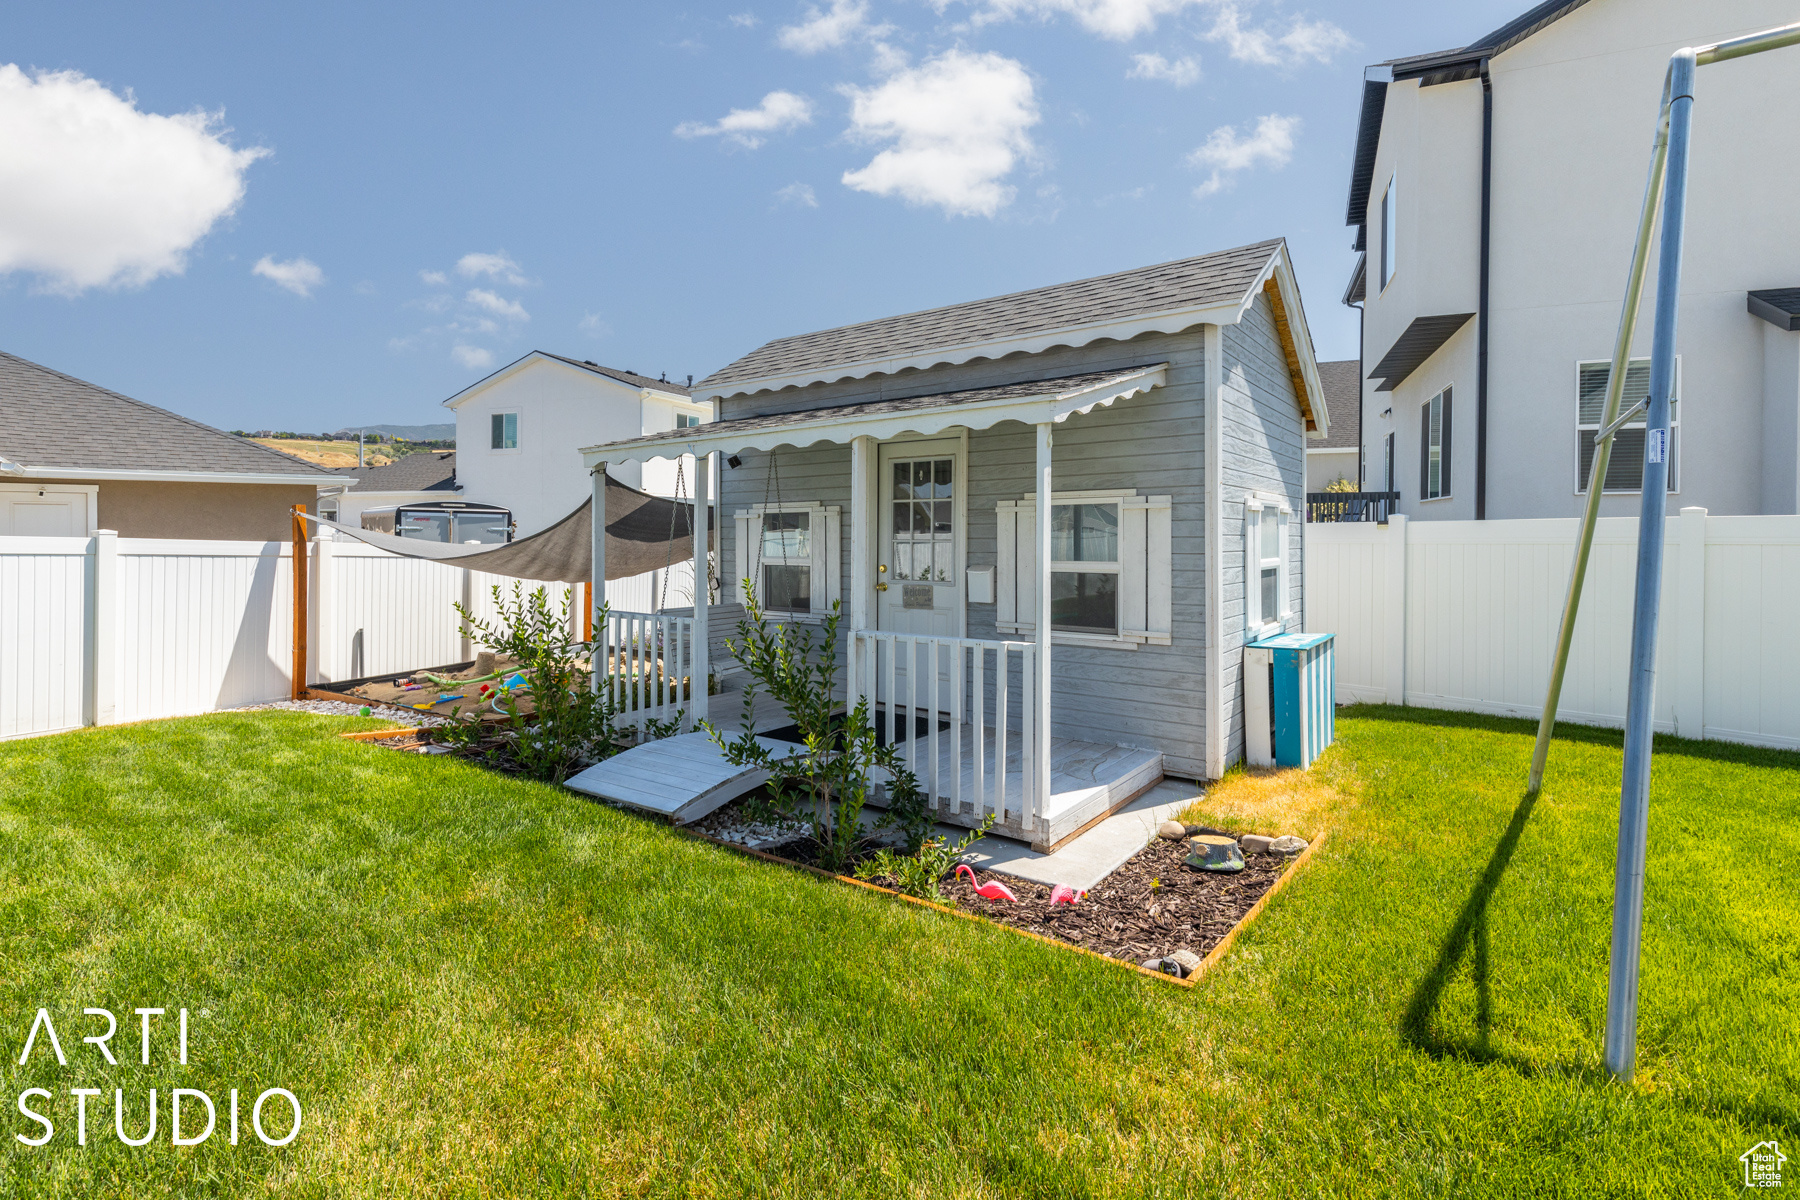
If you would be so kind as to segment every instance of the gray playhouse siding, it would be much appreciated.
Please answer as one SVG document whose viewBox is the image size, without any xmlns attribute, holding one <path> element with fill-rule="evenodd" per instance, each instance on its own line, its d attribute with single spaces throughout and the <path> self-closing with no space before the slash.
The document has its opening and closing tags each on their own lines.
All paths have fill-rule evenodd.
<svg viewBox="0 0 1800 1200">
<path fill-rule="evenodd" d="M 1267 297 L 1259 295 L 1238 324 L 1222 328 L 1221 452 L 1223 492 L 1222 597 L 1226 727 L 1224 760 L 1228 765 L 1242 758 L 1244 741 L 1241 694 L 1246 607 L 1243 529 L 1245 494 L 1253 490 L 1285 495 L 1294 514 L 1287 543 L 1292 615 L 1285 627 L 1291 632 L 1303 629 L 1303 540 L 1305 456 L 1305 431 L 1298 414 L 1298 403 Z"/>
<path fill-rule="evenodd" d="M 1056 426 L 1052 477 L 1057 491 L 1116 488 L 1172 497 L 1173 645 L 1120 648 L 1058 645 L 1054 651 L 1053 729 L 1054 735 L 1159 749 L 1170 775 L 1200 776 L 1204 769 L 1204 457 L 1202 451 L 1204 364 L 1202 332 L 1198 328 L 1179 334 L 1147 334 L 1125 342 L 1110 341 L 872 379 L 851 380 L 721 401 L 721 418 L 811 409 L 1168 361 L 1167 385 Z M 969 434 L 967 565 L 973 569 L 996 565 L 996 501 L 1018 499 L 1031 490 L 1036 436 L 1029 426 L 1010 422 Z M 844 512 L 842 586 L 850 587 L 850 450 L 841 445 L 779 451 L 782 498 L 842 505 Z M 767 497 L 767 454 L 745 452 L 740 469 L 724 471 L 721 491 L 728 564 L 736 571 L 734 513 Z M 995 639 L 995 606 L 969 604 L 967 635 Z M 720 609 L 712 619 L 727 628 L 736 618 L 736 609 Z"/>
</svg>

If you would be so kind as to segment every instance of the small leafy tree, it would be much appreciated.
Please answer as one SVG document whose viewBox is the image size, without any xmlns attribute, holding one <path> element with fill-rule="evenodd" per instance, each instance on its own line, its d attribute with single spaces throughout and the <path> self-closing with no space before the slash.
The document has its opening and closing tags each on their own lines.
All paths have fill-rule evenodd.
<svg viewBox="0 0 1800 1200">
<path fill-rule="evenodd" d="M 496 585 L 492 590 L 499 619 L 490 624 L 457 604 L 455 608 L 480 644 L 517 661 L 527 681 L 533 712 L 522 713 L 517 693 L 504 689 L 498 702 L 506 714 L 511 754 L 525 774 L 554 783 L 614 752 L 612 689 L 593 690 L 590 683 L 587 644 L 575 640 L 570 631 L 570 597 L 565 595 L 559 607 L 552 605 L 543 586 L 528 593 L 515 581 L 510 602 Z M 605 628 L 605 606 L 595 617 L 595 629 Z"/>
<path fill-rule="evenodd" d="M 820 627 L 767 621 L 750 580 L 744 580 L 745 614 L 726 646 L 751 679 L 745 689 L 743 729 L 735 738 L 728 738 L 708 722 L 706 730 L 731 764 L 769 771 L 769 805 L 781 817 L 809 825 L 823 868 L 839 872 L 848 867 L 864 843 L 860 817 L 870 795 L 872 771 L 887 772 L 889 812 L 879 824 L 900 826 L 913 849 L 931 824 L 916 776 L 905 767 L 894 746 L 880 746 L 866 697 L 841 716 L 832 690 L 839 664 L 840 606 L 836 602 Z M 783 758 L 757 741 L 753 717 L 755 698 L 760 688 L 779 700 L 798 732 L 803 750 Z"/>
<path fill-rule="evenodd" d="M 971 830 L 955 844 L 943 837 L 925 839 L 913 853 L 904 854 L 883 846 L 870 858 L 858 864 L 855 870 L 856 878 L 866 880 L 885 878 L 904 894 L 937 903 L 947 903 L 947 898 L 938 886 L 945 875 L 950 872 L 974 843 L 982 839 L 994 823 L 995 814 L 988 812 L 979 828 Z"/>
</svg>

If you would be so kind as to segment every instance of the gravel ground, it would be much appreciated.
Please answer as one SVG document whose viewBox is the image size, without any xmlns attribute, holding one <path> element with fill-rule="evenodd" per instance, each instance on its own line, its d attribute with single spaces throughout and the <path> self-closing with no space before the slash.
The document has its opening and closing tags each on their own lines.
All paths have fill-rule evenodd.
<svg viewBox="0 0 1800 1200">
<path fill-rule="evenodd" d="M 283 700 L 268 703 L 248 706 L 230 711 L 288 710 L 335 716 L 354 716 L 360 713 L 360 706 L 337 701 L 315 700 Z M 403 726 L 430 726 L 448 724 L 446 720 L 423 713 L 382 706 L 370 706 L 373 715 Z"/>
</svg>

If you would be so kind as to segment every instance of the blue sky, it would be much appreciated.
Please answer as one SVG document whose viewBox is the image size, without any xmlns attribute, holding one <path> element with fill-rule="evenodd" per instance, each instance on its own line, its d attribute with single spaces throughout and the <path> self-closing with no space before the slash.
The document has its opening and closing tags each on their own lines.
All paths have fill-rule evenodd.
<svg viewBox="0 0 1800 1200">
<path fill-rule="evenodd" d="M 533 347 L 676 379 L 703 375 L 769 338 L 1118 270 L 1281 235 L 1290 240 L 1320 358 L 1355 356 L 1356 320 L 1338 301 L 1353 261 L 1343 211 L 1363 64 L 1466 43 L 1527 8 L 1523 1 L 1299 5 L 1270 0 L 744 0 L 724 5 L 35 4 L 12 11 L 0 84 L 0 137 L 16 150 L 0 166 L 0 348 L 226 428 L 330 429 L 353 423 L 443 421 L 441 399 Z"/>
</svg>

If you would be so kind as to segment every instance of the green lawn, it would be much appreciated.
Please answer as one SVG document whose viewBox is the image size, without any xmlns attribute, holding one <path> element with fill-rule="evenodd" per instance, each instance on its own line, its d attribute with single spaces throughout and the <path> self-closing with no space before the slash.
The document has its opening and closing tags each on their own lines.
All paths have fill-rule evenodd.
<svg viewBox="0 0 1800 1200">
<path fill-rule="evenodd" d="M 1321 852 L 1200 986 L 1186 991 L 1015 936 L 741 857 L 566 794 L 441 759 L 395 755 L 331 736 L 372 722 L 269 713 L 215 716 L 0 744 L 0 1017 L 6 1029 L 4 1196 L 835 1195 L 855 1196 L 1730 1195 L 1742 1151 L 1772 1137 L 1800 1164 L 1800 756 L 1697 743 L 1659 742 L 1653 797 L 1638 1082 L 1622 1087 L 1600 1071 L 1619 746 L 1616 733 L 1579 730 L 1556 746 L 1542 799 L 1520 803 L 1532 732 L 1524 723 L 1392 709 L 1347 710 L 1323 771 L 1360 797 Z M 241 1144 L 171 1148 L 166 1103 L 171 1087 L 244 1095 Z M 278 1085 L 299 1094 L 306 1122 L 291 1146 L 268 1149 L 247 1130 L 249 1098 Z M 141 1137 L 148 1088 L 160 1094 L 157 1141 L 128 1149 L 113 1134 L 112 1089 L 126 1089 L 129 1133 Z M 42 1133 L 13 1103 L 26 1087 L 50 1088 L 54 1141 L 30 1150 L 10 1135 Z M 17 1059 L 37 1007 L 50 1009 L 70 1065 L 59 1068 L 41 1039 L 26 1067 Z M 86 1006 L 120 1015 L 116 1068 L 79 1038 L 100 1029 Z M 150 1067 L 139 1065 L 139 1007 L 162 1007 Z M 171 1062 L 175 1009 L 190 1009 L 190 1065 Z M 87 1147 L 75 1146 L 73 1087 L 91 1087 Z"/>
</svg>

